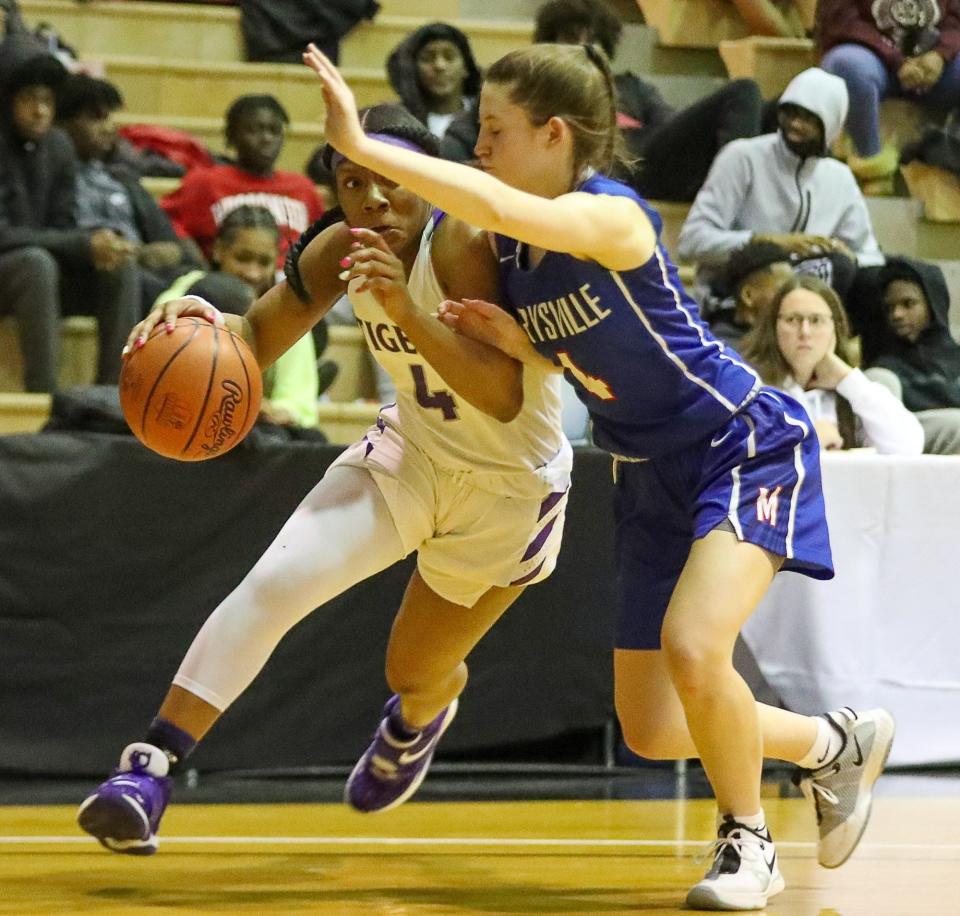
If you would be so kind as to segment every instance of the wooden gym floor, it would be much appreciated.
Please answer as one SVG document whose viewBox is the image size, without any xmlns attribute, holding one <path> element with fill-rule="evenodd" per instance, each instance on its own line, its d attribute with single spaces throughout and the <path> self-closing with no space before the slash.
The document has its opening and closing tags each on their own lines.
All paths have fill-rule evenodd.
<svg viewBox="0 0 960 916">
<path fill-rule="evenodd" d="M 414 802 L 382 816 L 361 816 L 338 804 L 180 804 L 167 811 L 159 855 L 145 859 L 111 855 L 78 832 L 73 823 L 75 805 L 0 806 L 0 914 L 316 913 L 327 914 L 596 914 L 672 913 L 681 908 L 684 893 L 706 868 L 694 858 L 709 844 L 714 813 L 710 800 L 649 800 Z M 778 846 L 788 889 L 768 907 L 769 916 L 941 916 L 960 913 L 960 795 L 949 798 L 878 797 L 872 822 L 857 853 L 843 868 L 830 872 L 815 864 L 812 815 L 802 798 L 765 798 L 765 809 Z"/>
</svg>

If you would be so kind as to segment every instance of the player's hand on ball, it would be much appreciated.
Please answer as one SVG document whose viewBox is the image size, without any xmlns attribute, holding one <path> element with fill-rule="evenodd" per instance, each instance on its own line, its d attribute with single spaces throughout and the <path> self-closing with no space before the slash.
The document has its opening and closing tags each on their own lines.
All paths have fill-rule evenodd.
<svg viewBox="0 0 960 916">
<path fill-rule="evenodd" d="M 153 308 L 150 313 L 131 330 L 121 355 L 125 359 L 130 353 L 144 345 L 152 332 L 160 323 L 164 324 L 166 333 L 173 333 L 177 317 L 194 316 L 206 319 L 218 327 L 226 327 L 222 313 L 210 303 L 197 296 L 189 296 L 171 300 L 161 306 Z"/>
</svg>

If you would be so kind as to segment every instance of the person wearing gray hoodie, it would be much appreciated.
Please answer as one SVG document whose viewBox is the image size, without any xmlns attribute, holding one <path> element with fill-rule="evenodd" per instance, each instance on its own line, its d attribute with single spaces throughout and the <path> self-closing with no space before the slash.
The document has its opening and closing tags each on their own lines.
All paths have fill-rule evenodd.
<svg viewBox="0 0 960 916">
<path fill-rule="evenodd" d="M 793 78 L 778 102 L 778 132 L 731 142 L 719 152 L 680 232 L 678 247 L 679 259 L 703 266 L 706 280 L 720 268 L 730 253 L 751 241 L 772 241 L 799 258 L 835 251 L 852 254 L 861 266 L 881 264 L 884 258 L 875 239 L 866 203 L 848 166 L 828 156 L 829 147 L 839 134 L 847 114 L 848 96 L 844 81 L 818 68 L 810 68 Z"/>
</svg>

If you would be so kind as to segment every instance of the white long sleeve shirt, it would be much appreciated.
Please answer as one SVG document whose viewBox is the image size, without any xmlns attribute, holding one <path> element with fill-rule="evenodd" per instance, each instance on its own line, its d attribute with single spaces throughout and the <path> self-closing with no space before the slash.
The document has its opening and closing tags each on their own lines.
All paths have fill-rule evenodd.
<svg viewBox="0 0 960 916">
<path fill-rule="evenodd" d="M 879 454 L 898 455 L 920 455 L 924 445 L 924 432 L 918 420 L 884 385 L 871 381 L 858 369 L 853 369 L 837 387 L 836 391 L 821 389 L 804 390 L 794 379 L 788 378 L 782 386 L 783 390 L 803 405 L 814 422 L 822 420 L 838 424 L 837 395 L 844 397 L 850 404 L 857 421 L 856 428 L 857 446 L 873 446 Z"/>
</svg>

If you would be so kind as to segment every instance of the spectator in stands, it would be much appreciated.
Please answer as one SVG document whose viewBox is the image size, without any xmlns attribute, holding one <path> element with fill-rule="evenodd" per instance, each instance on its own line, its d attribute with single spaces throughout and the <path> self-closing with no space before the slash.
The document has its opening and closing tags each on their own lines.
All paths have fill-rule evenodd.
<svg viewBox="0 0 960 916">
<path fill-rule="evenodd" d="M 799 11 L 793 0 L 731 0 L 753 35 L 801 38 L 807 34 Z"/>
<path fill-rule="evenodd" d="M 282 235 L 277 267 L 281 268 L 290 245 L 323 211 L 321 199 L 314 185 L 305 176 L 273 168 L 283 148 L 285 130 L 290 118 L 281 104 L 271 95 L 247 95 L 239 98 L 230 106 L 226 116 L 226 142 L 236 153 L 236 163 L 190 170 L 180 187 L 162 200 L 161 204 L 179 235 L 194 238 L 207 258 L 211 256 L 219 225 L 231 211 L 244 204 L 265 205 L 275 218 Z"/>
<path fill-rule="evenodd" d="M 726 294 L 707 316 L 713 334 L 727 344 L 738 350 L 745 335 L 754 325 L 758 313 L 769 307 L 778 291 L 794 274 L 789 254 L 773 242 L 749 242 L 749 243 L 731 254 L 725 268 L 722 288 Z"/>
<path fill-rule="evenodd" d="M 77 162 L 69 137 L 53 126 L 55 111 L 55 91 L 66 75 L 62 65 L 47 54 L 37 54 L 33 43 L 19 47 L 25 56 L 18 58 L 8 36 L 0 62 L 2 94 L 0 128 L 0 308 L 17 316 L 25 368 L 24 384 L 28 391 L 51 391 L 55 389 L 59 335 L 58 320 L 61 314 L 96 314 L 99 342 L 98 383 L 116 383 L 120 368 L 119 353 L 128 332 L 139 317 L 140 286 L 131 244 L 111 229 L 103 226 L 77 227 L 75 217 L 75 181 Z"/>
<path fill-rule="evenodd" d="M 692 201 L 702 184 L 718 151 L 731 140 L 754 136 L 760 132 L 762 102 L 758 86 L 751 80 L 735 80 L 690 106 L 679 111 L 668 106 L 656 88 L 629 71 L 614 77 L 618 103 L 618 122 L 630 153 L 637 161 L 633 174 L 626 178 L 645 198 L 676 201 Z M 550 0 L 537 10 L 534 42 L 599 45 L 612 61 L 622 33 L 621 21 L 602 0 Z"/>
<path fill-rule="evenodd" d="M 154 308 L 188 295 L 200 296 L 225 312 L 241 315 L 274 284 L 276 259 L 280 238 L 279 229 L 269 210 L 260 206 L 244 205 L 230 212 L 222 222 L 213 249 L 213 272 L 197 270 L 183 276 L 157 298 Z M 263 376 L 264 392 L 260 418 L 279 426 L 313 428 L 317 426 L 317 403 L 320 392 L 320 380 L 314 336 L 308 332 L 267 369 Z M 324 387 L 329 386 L 336 374 L 336 364 L 327 361 L 322 364 Z"/>
<path fill-rule="evenodd" d="M 960 454 L 960 346 L 951 335 L 948 322 L 949 294 L 942 272 L 937 266 L 901 257 L 891 258 L 878 275 L 875 301 L 882 303 L 883 315 L 880 321 L 865 324 L 863 335 L 865 359 L 870 377 L 885 384 L 901 397 L 907 408 L 916 413 L 925 433 L 925 451 L 934 454 Z"/>
<path fill-rule="evenodd" d="M 135 172 L 123 164 L 114 164 L 113 158 L 117 137 L 114 113 L 124 106 L 122 96 L 111 83 L 79 73 L 67 78 L 58 90 L 57 121 L 72 140 L 79 162 L 76 182 L 76 223 L 81 228 L 108 227 L 132 244 L 141 273 L 142 289 L 142 314 L 146 314 L 155 299 L 177 276 L 199 267 L 202 262 L 199 251 L 192 241 L 179 239 L 167 216 L 141 184 Z"/>
<path fill-rule="evenodd" d="M 798 274 L 818 277 L 829 285 L 843 301 L 853 281 L 856 266 L 852 258 L 838 251 L 832 251 L 826 255 L 799 259 L 774 242 L 762 241 L 751 241 L 731 254 L 724 268 L 721 289 L 722 300 L 708 303 L 703 312 L 709 321 L 713 334 L 735 348 L 739 348 L 743 336 L 754 325 L 757 315 L 762 314 L 769 308 L 777 293 L 787 280 Z"/>
<path fill-rule="evenodd" d="M 923 447 L 923 431 L 918 421 L 886 387 L 870 380 L 859 370 L 850 365 L 849 347 L 850 337 L 846 315 L 838 295 L 823 281 L 811 276 L 797 276 L 787 281 L 778 292 L 769 308 L 760 313 L 753 328 L 743 341 L 742 354 L 757 370 L 765 383 L 781 389 L 802 403 L 814 424 L 823 449 L 840 449 L 867 446 L 882 454 L 920 454 Z"/>
<path fill-rule="evenodd" d="M 886 96 L 899 96 L 952 108 L 960 102 L 960 0 L 927 0 L 923 2 L 899 3 L 888 0 L 819 0 L 815 31 L 823 69 L 845 80 L 851 101 L 846 125 L 856 153 L 846 161 L 869 193 L 892 193 L 892 179 L 898 164 L 898 152 L 893 146 L 882 146 L 879 128 L 879 104 Z"/>
<path fill-rule="evenodd" d="M 454 26 L 441 22 L 433 22 L 414 31 L 390 53 L 387 63 L 387 73 L 392 87 L 406 108 L 423 123 L 441 140 L 440 156 L 456 161 L 471 161 L 479 130 L 477 107 L 482 76 L 466 35 Z"/>
<path fill-rule="evenodd" d="M 828 147 L 841 130 L 847 107 L 847 93 L 843 80 L 812 67 L 791 80 L 778 105 L 779 132 L 731 142 L 719 153 L 687 217 L 678 240 L 679 259 L 699 263 L 703 280 L 715 282 L 724 259 L 733 251 L 749 241 L 772 241 L 798 259 L 838 251 L 855 256 L 860 266 L 881 263 L 883 258 L 875 238 L 865 201 L 848 166 L 828 157 Z"/>
<path fill-rule="evenodd" d="M 5 39 L 8 35 L 23 34 L 29 31 L 23 20 L 16 0 L 0 0 L 0 40 Z"/>
</svg>

